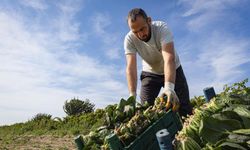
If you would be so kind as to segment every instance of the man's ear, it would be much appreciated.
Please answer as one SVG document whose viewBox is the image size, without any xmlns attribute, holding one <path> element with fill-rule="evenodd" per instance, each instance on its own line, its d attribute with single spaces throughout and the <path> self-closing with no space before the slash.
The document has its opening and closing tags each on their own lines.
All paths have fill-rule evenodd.
<svg viewBox="0 0 250 150">
<path fill-rule="evenodd" d="M 150 24 L 151 24 L 152 20 L 151 17 L 148 17 L 147 19 L 147 23 Z"/>
</svg>

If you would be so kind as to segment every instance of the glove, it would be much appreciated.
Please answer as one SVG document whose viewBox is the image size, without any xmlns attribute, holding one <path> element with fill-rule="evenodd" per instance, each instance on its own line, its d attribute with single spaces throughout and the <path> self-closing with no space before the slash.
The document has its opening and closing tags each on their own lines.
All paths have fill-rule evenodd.
<svg viewBox="0 0 250 150">
<path fill-rule="evenodd" d="M 160 97 L 162 97 L 164 99 L 166 97 L 167 97 L 166 110 L 168 110 L 172 105 L 172 110 L 173 112 L 177 112 L 178 111 L 180 106 L 179 99 L 174 90 L 174 84 L 170 82 L 165 82 L 165 84 L 163 92 Z"/>
<path fill-rule="evenodd" d="M 136 92 L 130 92 L 129 97 L 134 96 L 135 100 L 136 98 Z"/>
</svg>

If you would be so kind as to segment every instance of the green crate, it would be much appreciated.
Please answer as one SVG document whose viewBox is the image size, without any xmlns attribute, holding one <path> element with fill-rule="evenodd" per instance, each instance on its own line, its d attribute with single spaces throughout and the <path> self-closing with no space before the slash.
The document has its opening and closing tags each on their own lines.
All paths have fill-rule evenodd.
<svg viewBox="0 0 250 150">
<path fill-rule="evenodd" d="M 75 137 L 74 140 L 78 150 L 82 150 L 84 148 L 84 144 L 83 137 L 80 135 L 79 135 Z"/>
<path fill-rule="evenodd" d="M 118 137 L 114 134 L 109 135 L 107 138 L 109 145 L 111 150 L 156 150 L 160 149 L 158 143 L 156 136 L 156 134 L 159 130 L 163 129 L 167 129 L 169 132 L 172 138 L 174 139 L 174 137 L 177 132 L 177 131 L 181 130 L 182 126 L 182 125 L 178 116 L 178 115 L 170 110 L 165 114 L 160 119 L 155 122 L 150 126 L 139 136 L 129 145 L 125 147 L 124 148 L 121 142 L 120 142 Z"/>
</svg>

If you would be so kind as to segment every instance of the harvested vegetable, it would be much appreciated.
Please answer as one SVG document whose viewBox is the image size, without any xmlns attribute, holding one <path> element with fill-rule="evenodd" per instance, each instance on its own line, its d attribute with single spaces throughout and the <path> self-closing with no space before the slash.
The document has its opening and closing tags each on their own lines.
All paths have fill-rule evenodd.
<svg viewBox="0 0 250 150">
<path fill-rule="evenodd" d="M 210 150 L 233 149 L 237 149 L 244 150 L 250 148 L 249 140 L 250 142 L 250 88 L 245 86 L 247 80 L 241 81 L 243 82 L 233 84 L 232 86 L 225 86 L 223 93 L 219 94 L 208 103 L 198 106 L 197 104 L 194 110 L 194 115 L 188 116 L 185 120 L 183 128 L 176 136 L 175 145 L 177 149 L 197 149 L 197 146 L 193 144 L 193 140 L 199 145 L 202 150 Z M 185 141 L 187 139 L 191 139 L 192 144 Z M 199 104 L 201 104 L 201 99 L 197 99 Z M 194 101 L 191 103 L 196 104 Z"/>
</svg>

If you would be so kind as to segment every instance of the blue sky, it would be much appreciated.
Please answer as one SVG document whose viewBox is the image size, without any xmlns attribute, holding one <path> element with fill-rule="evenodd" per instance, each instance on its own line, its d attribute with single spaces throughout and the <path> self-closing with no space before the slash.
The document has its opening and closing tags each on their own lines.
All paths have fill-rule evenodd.
<svg viewBox="0 0 250 150">
<path fill-rule="evenodd" d="M 225 84 L 237 82 L 250 77 L 250 23 L 249 19 L 250 13 L 250 0 L 173 0 L 145 1 L 134 1 L 130 0 L 124 1 L 108 0 L 102 1 L 96 0 L 1 0 L 0 7 L 0 125 L 17 123 L 26 121 L 38 113 L 47 113 L 55 117 L 64 117 L 63 105 L 65 101 L 75 97 L 82 99 L 87 98 L 99 108 L 103 108 L 109 104 L 118 103 L 122 97 L 126 98 L 128 94 L 125 72 L 125 59 L 123 47 L 123 38 L 129 30 L 126 21 L 126 17 L 129 10 L 135 7 L 142 7 L 152 19 L 166 21 L 173 34 L 175 46 L 179 54 L 184 71 L 188 80 L 191 97 L 201 95 L 204 87 L 213 86 L 216 92 L 220 92 Z M 138 64 L 139 69 L 142 64 Z"/>
</svg>

